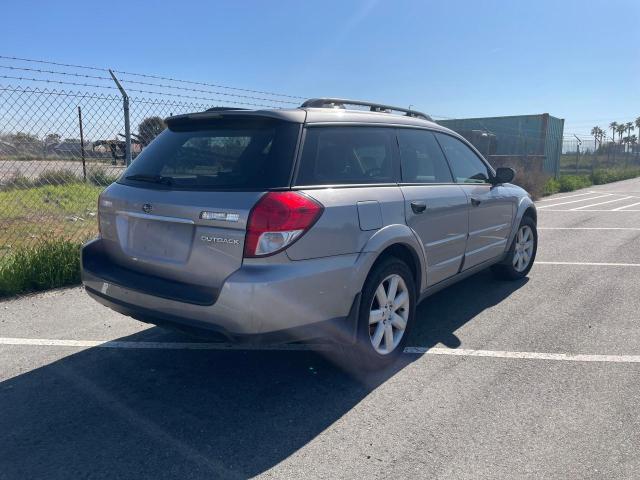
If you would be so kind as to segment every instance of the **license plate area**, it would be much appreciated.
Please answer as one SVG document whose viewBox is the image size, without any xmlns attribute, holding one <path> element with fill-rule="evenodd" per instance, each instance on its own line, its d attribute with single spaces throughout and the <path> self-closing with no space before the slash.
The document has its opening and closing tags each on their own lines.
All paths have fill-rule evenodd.
<svg viewBox="0 0 640 480">
<path fill-rule="evenodd" d="M 125 217 L 119 223 L 126 223 L 126 253 L 134 257 L 170 262 L 184 262 L 188 259 L 192 244 L 193 238 L 194 225 L 189 223 L 180 223 L 168 221 L 162 221 L 132 217 Z"/>
</svg>

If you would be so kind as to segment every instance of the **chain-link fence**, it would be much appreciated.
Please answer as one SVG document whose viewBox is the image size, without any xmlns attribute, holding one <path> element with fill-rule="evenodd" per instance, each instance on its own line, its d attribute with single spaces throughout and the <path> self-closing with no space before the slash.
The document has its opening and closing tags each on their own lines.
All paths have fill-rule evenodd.
<svg viewBox="0 0 640 480">
<path fill-rule="evenodd" d="M 84 240 L 97 233 L 96 209 L 97 199 L 102 189 L 116 179 L 124 169 L 164 127 L 163 119 L 172 115 L 203 110 L 217 106 L 232 106 L 249 108 L 285 108 L 299 105 L 304 97 L 158 76 L 0 55 L 0 258 L 22 246 L 31 246 L 50 239 Z M 516 181 L 533 192 L 538 191 L 549 176 L 556 173 L 558 151 L 553 156 L 554 168 L 550 170 L 547 145 L 560 143 L 562 129 L 547 134 L 543 140 L 512 123 L 489 130 L 483 122 L 479 128 L 457 128 L 496 166 L 514 166 L 519 173 Z M 614 139 L 602 134 L 596 138 L 565 137 L 559 162 L 561 174 L 588 174 L 597 169 L 616 167 L 640 167 L 640 148 L 630 130 Z M 455 130 L 455 119 L 446 119 L 441 122 Z"/>
<path fill-rule="evenodd" d="M 619 139 L 614 139 L 574 138 L 564 138 L 563 147 L 560 163 L 560 172 L 564 175 L 583 175 L 590 174 L 597 170 L 615 168 L 640 168 L 640 147 L 633 134 Z"/>
<path fill-rule="evenodd" d="M 216 106 L 281 108 L 300 104 L 300 97 L 124 72 L 113 72 L 127 93 L 121 93 L 108 70 L 0 56 L 0 90 L 0 258 L 22 246 L 32 246 L 50 239 L 84 240 L 97 233 L 96 209 L 99 192 L 117 178 L 126 166 L 164 127 L 163 119 L 172 115 L 204 110 Z M 127 109 L 130 135 L 126 135 Z"/>
</svg>

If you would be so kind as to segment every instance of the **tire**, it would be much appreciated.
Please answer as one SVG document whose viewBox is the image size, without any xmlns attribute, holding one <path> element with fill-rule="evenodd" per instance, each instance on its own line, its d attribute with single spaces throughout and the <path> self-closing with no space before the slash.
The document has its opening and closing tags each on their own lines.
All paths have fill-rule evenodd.
<svg viewBox="0 0 640 480">
<path fill-rule="evenodd" d="M 363 288 L 358 318 L 356 343 L 352 345 L 342 346 L 342 360 L 347 363 L 349 367 L 355 367 L 359 370 L 370 371 L 383 369 L 394 363 L 403 352 L 411 327 L 414 321 L 416 305 L 416 288 L 413 276 L 409 268 L 403 261 L 393 257 L 389 257 L 376 264 L 369 274 Z M 396 306 L 380 305 L 382 298 L 377 292 L 381 287 L 387 295 L 391 286 L 397 279 L 396 298 Z M 377 322 L 370 326 L 370 317 L 380 317 Z M 378 342 L 378 347 L 374 347 L 374 342 Z M 387 331 L 391 327 L 391 336 Z M 406 292 L 406 298 L 402 295 Z"/>
<path fill-rule="evenodd" d="M 538 238 L 536 223 L 530 216 L 524 216 L 521 222 L 508 252 L 504 260 L 500 263 L 493 266 L 492 271 L 498 278 L 508 280 L 517 280 L 526 276 L 533 266 L 537 252 Z M 526 248 L 530 238 L 532 243 L 530 249 Z"/>
</svg>

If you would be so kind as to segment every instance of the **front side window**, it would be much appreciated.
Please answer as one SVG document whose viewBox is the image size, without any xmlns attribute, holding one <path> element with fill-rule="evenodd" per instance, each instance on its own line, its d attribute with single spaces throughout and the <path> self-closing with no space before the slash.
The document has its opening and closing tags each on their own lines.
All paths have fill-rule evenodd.
<svg viewBox="0 0 640 480">
<path fill-rule="evenodd" d="M 459 140 L 449 135 L 436 133 L 436 136 L 445 154 L 457 183 L 487 183 L 489 179 L 489 171 L 483 161 L 465 144 Z"/>
<path fill-rule="evenodd" d="M 406 183 L 450 183 L 453 181 L 451 173 L 441 148 L 432 133 L 426 130 L 408 129 L 399 129 L 398 132 L 402 173 L 402 181 Z"/>
<path fill-rule="evenodd" d="M 395 135 L 393 129 L 373 127 L 350 127 L 313 127 L 307 128 L 296 185 L 325 185 L 387 183 L 395 182 L 397 177 L 394 159 L 394 149 Z"/>
<path fill-rule="evenodd" d="M 269 119 L 247 119 L 222 119 L 205 122 L 194 122 L 183 125 L 170 126 L 143 150 L 118 181 L 124 183 L 138 186 L 155 184 L 159 188 L 169 188 L 190 190 L 231 189 L 255 189 L 288 187 L 300 125 Z"/>
</svg>

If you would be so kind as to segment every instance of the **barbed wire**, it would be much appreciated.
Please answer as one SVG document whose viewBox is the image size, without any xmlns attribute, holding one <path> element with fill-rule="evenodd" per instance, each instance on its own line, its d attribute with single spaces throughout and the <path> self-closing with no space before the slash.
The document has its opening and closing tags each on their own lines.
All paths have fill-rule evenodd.
<svg viewBox="0 0 640 480">
<path fill-rule="evenodd" d="M 124 83 L 134 84 L 179 90 L 184 91 L 190 91 L 198 93 L 203 93 L 226 96 L 236 98 L 243 98 L 253 100 L 286 104 L 298 105 L 298 102 L 287 100 L 283 100 L 243 95 L 217 91 L 197 89 L 173 85 L 161 84 L 132 80 L 121 79 Z M 20 67 L 0 65 L 0 68 L 9 69 L 15 71 L 27 71 L 31 72 L 58 75 L 105 80 L 113 83 L 112 77 L 104 77 L 93 75 L 80 74 L 72 72 L 67 72 Z"/>
<path fill-rule="evenodd" d="M 305 99 L 306 97 L 292 95 L 266 91 L 227 86 L 218 84 L 180 79 L 162 76 L 158 75 L 144 74 L 113 69 L 113 71 L 120 74 L 168 81 L 220 88 L 250 93 L 254 93 L 278 97 L 297 99 Z M 107 72 L 108 68 L 104 68 L 50 61 L 11 56 L 0 55 L 0 59 L 19 61 L 59 66 Z"/>
<path fill-rule="evenodd" d="M 114 86 L 100 85 L 66 81 L 47 79 L 41 79 L 30 77 L 20 77 L 4 75 L 0 75 L 0 78 L 15 80 L 25 80 L 29 81 L 51 83 L 63 85 L 78 86 L 94 88 L 110 89 L 112 90 L 117 88 Z M 143 93 L 153 95 L 193 99 L 222 103 L 229 100 L 218 98 L 205 97 L 155 91 L 139 89 L 134 89 L 128 88 L 127 91 L 130 92 Z M 234 99 L 230 99 L 229 103 L 241 105 L 270 108 L 283 108 L 277 105 L 251 102 L 246 102 Z"/>
<path fill-rule="evenodd" d="M 81 98 L 92 98 L 110 100 L 121 100 L 121 95 L 116 95 L 112 96 L 100 94 L 93 92 L 73 92 L 62 90 L 62 91 L 27 87 L 17 87 L 8 85 L 6 86 L 0 85 L 0 91 L 28 93 L 42 94 L 58 96 L 63 96 Z"/>
</svg>

